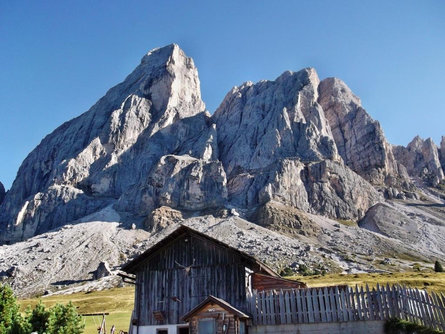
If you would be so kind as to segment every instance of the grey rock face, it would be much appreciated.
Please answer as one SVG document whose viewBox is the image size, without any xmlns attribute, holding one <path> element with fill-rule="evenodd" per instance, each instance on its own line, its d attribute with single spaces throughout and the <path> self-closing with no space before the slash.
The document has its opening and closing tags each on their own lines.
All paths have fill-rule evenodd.
<svg viewBox="0 0 445 334">
<path fill-rule="evenodd" d="M 320 227 L 317 224 L 310 220 L 304 212 L 293 207 L 284 205 L 278 202 L 270 201 L 258 208 L 249 220 L 259 225 L 278 232 L 293 236 L 297 235 L 297 234 L 305 236 L 317 236 L 321 231 Z"/>
<path fill-rule="evenodd" d="M 274 81 L 261 81 L 256 84 L 248 82 L 239 87 L 234 87 L 226 96 L 222 103 L 213 116 L 218 130 L 218 143 L 220 154 L 220 158 L 228 175 L 244 170 L 264 168 L 285 157 L 297 157 L 304 161 L 318 161 L 324 159 L 337 159 L 337 151 L 326 120 L 323 111 L 317 101 L 318 94 L 317 90 L 319 79 L 314 69 L 305 69 L 298 72 L 285 72 Z"/>
<path fill-rule="evenodd" d="M 309 213 L 344 219 L 357 219 L 382 198 L 370 183 L 383 187 L 387 197 L 401 197 L 398 186 L 414 168 L 403 159 L 396 161 L 379 125 L 362 108 L 359 100 L 344 83 L 336 79 L 319 80 L 314 69 L 309 68 L 296 72 L 286 72 L 273 81 L 248 82 L 231 90 L 213 116 L 208 113 L 201 99 L 198 75 L 192 60 L 175 44 L 148 52 L 139 65 L 121 84 L 114 87 L 87 112 L 64 124 L 49 135 L 25 159 L 11 188 L 0 207 L 0 243 L 25 239 L 72 222 L 85 221 L 86 218 L 114 207 L 123 217 L 140 218 L 150 230 L 157 231 L 169 224 L 159 216 L 164 213 L 176 222 L 184 212 L 194 214 L 231 212 L 244 217 L 272 202 Z M 438 162 L 438 151 L 436 147 L 436 157 L 427 152 L 423 159 Z"/>
<path fill-rule="evenodd" d="M 226 179 L 224 169 L 219 161 L 208 161 L 187 156 L 168 155 L 161 158 L 159 162 L 149 175 L 143 187 L 131 191 L 120 199 L 118 207 L 141 215 L 147 215 L 153 210 L 161 206 L 168 206 L 174 208 L 186 210 L 201 210 L 209 208 L 217 208 L 222 206 L 225 202 L 227 198 Z"/>
<path fill-rule="evenodd" d="M 5 240 L 14 241 L 59 226 L 105 207 L 146 178 L 149 170 L 158 163 L 159 158 L 167 154 L 185 153 L 198 158 L 209 159 L 217 157 L 216 134 L 201 98 L 197 71 L 191 58 L 187 58 L 176 44 L 148 52 L 142 59 L 141 64 L 120 84 L 114 87 L 87 112 L 64 124 L 49 135 L 27 157 L 20 168 L 17 177 L 0 210 L 0 229 L 8 232 L 2 234 Z"/>
<path fill-rule="evenodd" d="M 327 78 L 321 82 L 318 88 L 319 94 L 318 102 L 322 107 L 328 121 L 340 155 L 343 159 L 346 165 L 373 184 L 380 185 L 384 184 L 388 176 L 394 177 L 399 175 L 396 162 L 394 158 L 391 145 L 387 142 L 379 123 L 371 118 L 366 111 L 362 108 L 360 99 L 351 92 L 344 82 L 336 78 Z"/>
<path fill-rule="evenodd" d="M 112 274 L 111 270 L 107 261 L 101 261 L 98 266 L 96 270 L 93 274 L 93 278 L 97 280 L 98 279 L 108 276 L 112 275 Z"/>
<path fill-rule="evenodd" d="M 408 144 L 406 148 L 402 146 L 394 146 L 394 152 L 395 156 L 398 161 L 405 166 L 410 176 L 416 177 L 421 179 L 430 185 L 436 185 L 440 182 L 445 179 L 444 173 L 439 158 L 439 149 L 434 143 L 431 138 L 424 140 L 417 136 Z"/>
<path fill-rule="evenodd" d="M 439 154 L 440 159 L 442 167 L 442 169 L 445 173 L 445 136 L 442 136 L 440 145 Z"/>
<path fill-rule="evenodd" d="M 364 218 L 359 222 L 359 226 L 373 232 L 379 233 L 389 237 L 404 240 L 411 243 L 417 242 L 419 237 L 418 227 L 415 221 L 414 221 L 402 212 L 384 203 L 379 203 L 369 209 Z"/>
<path fill-rule="evenodd" d="M 0 205 L 3 201 L 5 196 L 5 189 L 2 183 L 0 181 Z"/>
<path fill-rule="evenodd" d="M 229 196 L 233 204 L 247 208 L 263 204 L 272 200 L 294 207 L 306 212 L 317 213 L 334 218 L 353 219 L 362 217 L 368 208 L 382 199 L 378 192 L 365 180 L 341 163 L 330 160 L 310 163 L 303 163 L 297 159 L 285 159 L 268 168 L 254 170 L 236 175 L 228 183 Z"/>
<path fill-rule="evenodd" d="M 373 187 L 343 165 L 331 133 L 330 125 L 320 104 L 318 77 L 314 69 L 305 69 L 296 73 L 286 72 L 274 81 L 262 81 L 256 84 L 246 83 L 239 87 L 233 88 L 227 95 L 213 117 L 217 127 L 220 158 L 228 175 L 228 193 L 232 204 L 247 208 L 265 203 L 272 200 L 309 212 L 315 212 L 338 218 L 352 218 L 361 217 L 380 197 Z M 368 192 L 354 191 L 354 187 L 358 183 Z M 353 200 L 351 196 L 357 196 L 357 200 Z"/>
</svg>

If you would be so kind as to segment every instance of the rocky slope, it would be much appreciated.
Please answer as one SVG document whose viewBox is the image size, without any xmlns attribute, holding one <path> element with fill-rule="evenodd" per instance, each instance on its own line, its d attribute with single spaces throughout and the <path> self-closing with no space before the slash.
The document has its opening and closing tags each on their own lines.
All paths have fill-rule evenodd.
<svg viewBox="0 0 445 334">
<path fill-rule="evenodd" d="M 90 110 L 61 126 L 46 137 L 25 159 L 10 190 L 1 202 L 3 192 L 0 186 L 0 243 L 16 243 L 9 246 L 0 246 L 0 275 L 26 294 L 58 287 L 58 282 L 91 280 L 90 272 L 103 260 L 115 267 L 154 239 L 158 233 L 166 233 L 180 223 L 189 224 L 261 257 L 270 263 L 298 268 L 301 263 L 330 270 L 358 271 L 388 269 L 370 258 L 397 263 L 397 268 L 409 268 L 407 258 L 424 263 L 444 257 L 445 195 L 439 186 L 444 179 L 445 137 L 439 149 L 431 140 L 416 139 L 406 147 L 393 147 L 388 143 L 378 122 L 372 119 L 362 107 L 360 101 L 341 80 L 333 78 L 320 80 L 314 68 L 307 68 L 297 72 L 286 71 L 275 80 L 245 83 L 230 90 L 214 114 L 210 115 L 201 99 L 200 85 L 196 67 L 178 46 L 174 44 L 150 51 L 136 68 L 123 82 L 112 88 Z M 131 247 L 148 238 L 138 249 Z M 24 276 L 31 277 L 28 283 L 23 281 Z"/>
</svg>

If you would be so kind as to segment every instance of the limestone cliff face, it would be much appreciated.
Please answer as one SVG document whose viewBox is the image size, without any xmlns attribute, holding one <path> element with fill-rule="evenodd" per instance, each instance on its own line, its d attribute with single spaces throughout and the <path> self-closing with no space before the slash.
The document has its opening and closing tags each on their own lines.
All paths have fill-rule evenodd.
<svg viewBox="0 0 445 334">
<path fill-rule="evenodd" d="M 424 140 L 417 135 L 407 146 L 408 147 L 398 146 L 394 147 L 394 153 L 397 160 L 405 166 L 410 176 L 417 178 L 419 178 L 428 184 L 434 186 L 445 179 L 444 172 L 439 157 L 439 150 L 431 138 Z"/>
<path fill-rule="evenodd" d="M 360 99 L 354 95 L 344 82 L 336 78 L 327 78 L 321 82 L 318 88 L 319 94 L 318 102 L 322 107 L 328 121 L 340 155 L 343 159 L 346 165 L 373 184 L 380 185 L 387 183 L 395 177 L 393 176 L 399 176 L 397 164 L 394 158 L 391 145 L 387 141 L 379 123 L 371 118 L 367 112 L 362 108 Z"/>
<path fill-rule="evenodd" d="M 442 168 L 442 169 L 445 173 L 445 136 L 442 136 L 440 145 L 439 154 L 440 159 Z"/>
<path fill-rule="evenodd" d="M 264 168 L 286 157 L 297 157 L 304 161 L 319 161 L 325 159 L 337 159 L 337 151 L 327 122 L 324 115 L 323 111 L 317 101 L 318 94 L 317 90 L 319 79 L 314 69 L 305 69 L 298 72 L 285 72 L 274 81 L 261 81 L 256 84 L 248 82 L 238 87 L 234 87 L 226 96 L 222 103 L 213 116 L 218 130 L 218 143 L 220 154 L 220 158 L 228 175 L 244 170 Z"/>
<path fill-rule="evenodd" d="M 220 157 L 228 176 L 228 192 L 230 201 L 235 205 L 248 208 L 263 204 L 272 200 L 309 212 L 318 213 L 337 218 L 352 218 L 361 217 L 367 209 L 381 198 L 372 186 L 344 165 L 337 153 L 337 149 L 328 120 L 319 101 L 319 80 L 315 70 L 309 68 L 295 73 L 287 71 L 274 81 L 262 81 L 256 84 L 248 83 L 232 89 L 227 95 L 213 117 L 218 129 L 218 142 Z M 360 191 L 353 190 L 357 184 L 361 185 Z"/>
<path fill-rule="evenodd" d="M 156 165 L 161 157 L 167 154 L 187 154 L 198 159 L 208 160 L 217 157 L 217 150 L 215 128 L 205 110 L 205 106 L 201 99 L 199 78 L 193 62 L 176 44 L 153 50 L 143 57 L 139 66 L 121 83 L 109 90 L 90 110 L 61 126 L 45 138 L 27 157 L 20 168 L 17 177 L 0 210 L 0 229 L 4 230 L 3 238 L 9 241 L 22 239 L 48 230 L 87 215 L 115 202 L 127 191 L 146 181 L 148 172 Z"/>
<path fill-rule="evenodd" d="M 304 224 L 305 218 L 294 224 L 291 219 L 299 219 L 301 212 L 345 219 L 361 219 L 370 207 L 384 199 L 374 186 L 395 198 L 401 194 L 394 187 L 410 176 L 427 175 L 436 183 L 444 178 L 440 163 L 445 158 L 445 138 L 439 151 L 431 141 L 416 141 L 406 148 L 396 148 L 396 160 L 379 124 L 371 118 L 361 106 L 359 99 L 338 78 L 320 81 L 314 69 L 307 68 L 297 72 L 285 72 L 274 81 L 248 82 L 230 90 L 213 116 L 208 113 L 202 100 L 197 70 L 192 60 L 175 44 L 148 52 L 137 67 L 123 82 L 112 88 L 90 110 L 61 126 L 45 138 L 25 159 L 10 190 L 6 195 L 0 183 L 0 243 L 25 239 L 72 222 L 84 221 L 96 213 L 113 208 L 124 218 L 139 218 L 154 232 L 169 224 L 159 217 L 165 212 L 174 220 L 183 214 L 190 215 L 237 210 L 246 217 L 260 212 L 262 217 L 269 217 L 274 212 L 283 212 L 282 208 L 293 208 L 293 213 L 274 223 L 286 229 Z"/>
</svg>

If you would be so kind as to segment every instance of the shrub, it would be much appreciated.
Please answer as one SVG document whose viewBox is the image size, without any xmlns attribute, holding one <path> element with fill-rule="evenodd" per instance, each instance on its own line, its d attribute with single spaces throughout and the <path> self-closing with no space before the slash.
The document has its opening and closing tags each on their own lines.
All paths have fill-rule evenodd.
<svg viewBox="0 0 445 334">
<path fill-rule="evenodd" d="M 398 334 L 402 333 L 409 334 L 438 334 L 443 333 L 433 329 L 411 322 L 403 320 L 397 318 L 393 318 L 386 321 L 384 329 L 386 334 Z"/>
<path fill-rule="evenodd" d="M 434 269 L 435 272 L 444 272 L 444 270 L 441 263 L 440 262 L 436 260 L 435 262 Z"/>
<path fill-rule="evenodd" d="M 285 267 L 282 271 L 281 269 L 280 276 L 292 276 L 296 273 L 289 267 Z"/>
</svg>

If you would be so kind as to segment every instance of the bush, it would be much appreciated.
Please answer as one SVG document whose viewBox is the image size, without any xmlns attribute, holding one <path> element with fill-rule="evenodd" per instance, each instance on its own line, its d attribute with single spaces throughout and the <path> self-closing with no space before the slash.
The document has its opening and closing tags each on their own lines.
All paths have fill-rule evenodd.
<svg viewBox="0 0 445 334">
<path fill-rule="evenodd" d="M 436 272 L 444 272 L 444 270 L 441 263 L 439 261 L 435 261 L 434 270 Z"/>
<path fill-rule="evenodd" d="M 285 267 L 282 271 L 281 269 L 280 276 L 292 276 L 296 273 L 289 267 Z"/>
<path fill-rule="evenodd" d="M 398 334 L 402 333 L 409 334 L 438 334 L 442 333 L 442 332 L 411 322 L 403 320 L 397 318 L 393 318 L 386 321 L 384 329 L 386 334 Z"/>
</svg>

